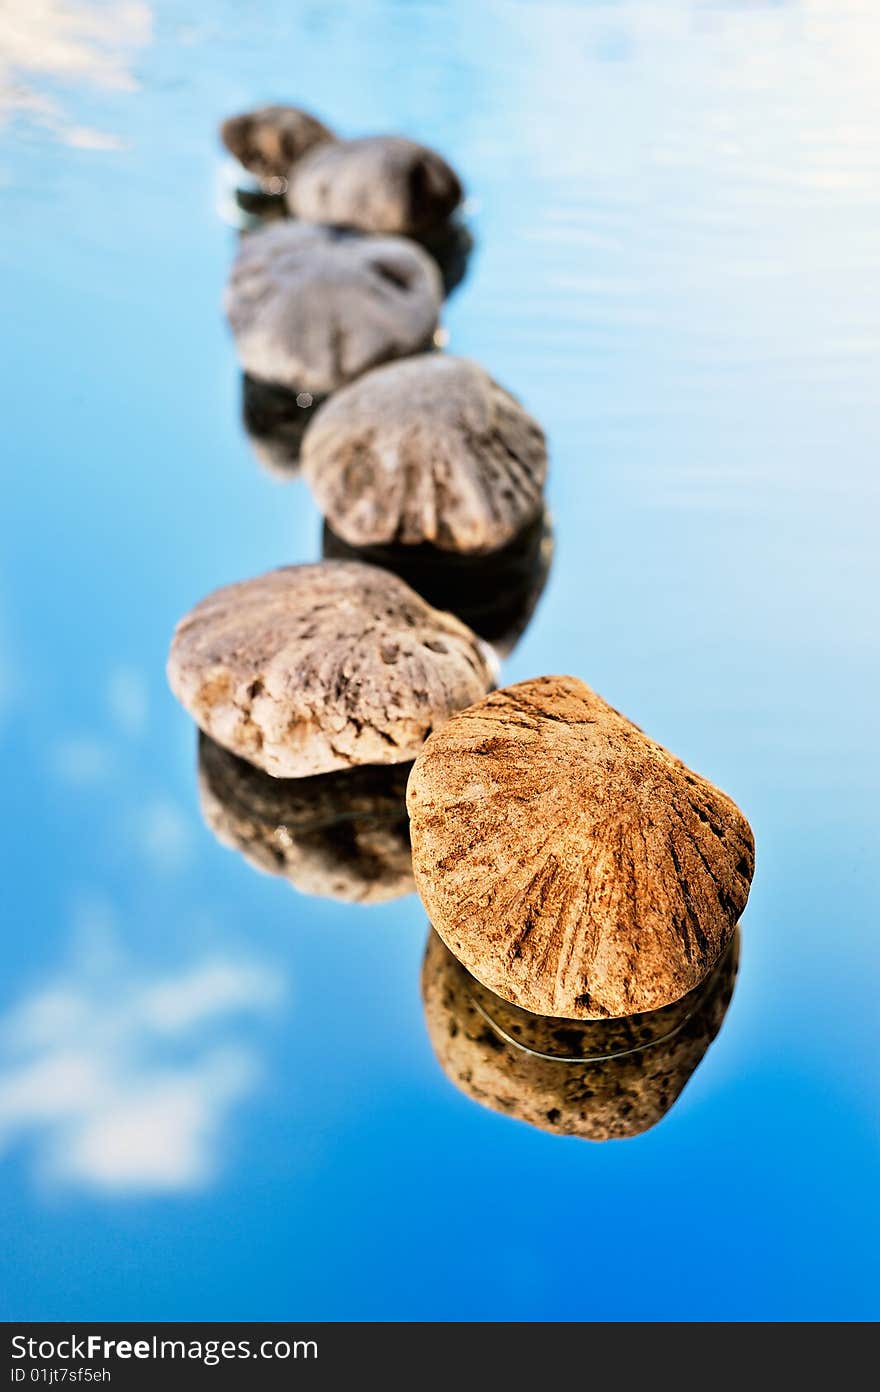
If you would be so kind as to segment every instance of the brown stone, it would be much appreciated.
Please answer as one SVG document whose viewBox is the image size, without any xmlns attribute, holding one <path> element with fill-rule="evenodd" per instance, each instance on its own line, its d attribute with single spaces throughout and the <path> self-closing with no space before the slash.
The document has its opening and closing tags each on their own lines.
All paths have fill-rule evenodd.
<svg viewBox="0 0 880 1392">
<path fill-rule="evenodd" d="M 258 109 L 228 118 L 221 124 L 220 133 L 222 143 L 243 167 L 265 183 L 285 189 L 291 167 L 310 150 L 335 139 L 333 133 L 319 120 L 308 112 L 291 106 L 269 105 Z"/>
<path fill-rule="evenodd" d="M 230 277 L 224 301 L 242 367 L 250 376 L 300 392 L 327 394 L 380 363 L 421 351 L 431 344 L 442 299 L 442 283 L 436 264 L 420 247 L 400 237 L 376 237 L 286 220 L 254 231 L 243 237 Z"/>
<path fill-rule="evenodd" d="M 276 777 L 303 777 L 362 764 L 398 764 L 413 759 L 428 733 L 459 709 L 478 699 L 492 686 L 492 654 L 473 633 L 451 615 L 435 611 L 398 578 L 374 567 L 354 562 L 326 562 L 287 567 L 212 592 L 178 624 L 169 654 L 168 673 L 171 688 L 205 733 L 221 745 Z"/>
<path fill-rule="evenodd" d="M 661 1010 L 613 1020 L 584 1022 L 536 1016 L 500 1000 L 466 972 L 435 932 L 430 933 L 422 972 L 422 992 L 428 1033 L 440 1065 L 457 1088 L 486 1107 L 549 1132 L 598 1141 L 636 1136 L 655 1126 L 672 1107 L 720 1029 L 734 990 L 739 950 L 738 931 L 705 981 L 693 992 Z"/>
<path fill-rule="evenodd" d="M 334 142 L 314 149 L 291 170 L 287 195 L 288 208 L 296 216 L 310 221 L 352 227 L 376 233 L 423 234 L 448 218 L 462 199 L 462 185 L 454 170 L 439 154 L 417 142 L 398 136 L 381 136 Z"/>
<path fill-rule="evenodd" d="M 411 774 L 407 791 L 416 884 L 434 927 L 468 971 L 501 997 L 538 1014 L 581 1019 L 627 1015 L 666 1006 L 697 986 L 723 951 L 745 906 L 754 866 L 754 842 L 748 823 L 731 799 L 649 738 L 579 680 L 569 677 L 543 677 L 498 690 L 452 719 L 428 741 Z"/>
<path fill-rule="evenodd" d="M 504 547 L 540 512 L 547 461 L 545 438 L 539 424 L 476 363 L 435 352 L 378 368 L 338 393 L 315 414 L 302 440 L 302 472 L 333 531 L 351 545 L 429 544 L 446 551 L 483 554 Z"/>
<path fill-rule="evenodd" d="M 250 864 L 265 872 L 284 877 L 301 893 L 360 903 L 381 903 L 414 892 L 405 797 L 406 782 L 411 765 L 366 766 L 305 778 L 275 779 L 199 734 L 199 798 L 206 823 L 222 843 L 239 852 Z"/>
</svg>

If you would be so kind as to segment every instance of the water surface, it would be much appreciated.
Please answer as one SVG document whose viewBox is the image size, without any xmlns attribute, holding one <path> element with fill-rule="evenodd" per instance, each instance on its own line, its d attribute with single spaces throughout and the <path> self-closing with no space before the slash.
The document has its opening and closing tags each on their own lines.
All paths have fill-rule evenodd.
<svg viewBox="0 0 880 1392">
<path fill-rule="evenodd" d="M 876 1316 L 877 646 L 880 314 L 880 13 L 870 0 L 762 3 L 361 0 L 336 4 L 57 1 L 37 15 L 17 0 L 0 34 L 2 242 L 7 338 L 0 628 L 3 968 L 0 986 L 0 1289 L 6 1318 L 850 1319 Z M 418 987 L 427 926 L 417 898 L 357 907 L 300 895 L 217 843 L 198 813 L 193 729 L 166 689 L 162 666 L 174 621 L 212 586 L 321 554 L 321 522 L 302 487 L 261 470 L 240 424 L 240 379 L 218 304 L 236 235 L 222 219 L 216 124 L 227 112 L 267 99 L 302 101 L 347 133 L 402 130 L 440 146 L 466 177 L 475 253 L 443 316 L 453 351 L 478 358 L 543 420 L 551 443 L 555 561 L 536 616 L 503 667 L 505 680 L 572 671 L 737 799 L 756 829 L 757 863 L 735 994 L 720 1034 L 667 1118 L 640 1138 L 601 1144 L 557 1138 L 481 1108 L 452 1087 L 431 1054 Z"/>
</svg>

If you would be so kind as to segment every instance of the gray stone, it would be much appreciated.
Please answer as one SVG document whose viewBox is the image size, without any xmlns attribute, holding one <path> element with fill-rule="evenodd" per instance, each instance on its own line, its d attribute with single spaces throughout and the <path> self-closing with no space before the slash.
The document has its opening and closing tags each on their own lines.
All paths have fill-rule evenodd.
<svg viewBox="0 0 880 1392">
<path fill-rule="evenodd" d="M 219 589 L 200 602 L 177 626 L 168 661 L 169 685 L 203 731 L 226 748 L 276 777 L 301 777 L 362 764 L 396 764 L 413 759 L 427 735 L 453 713 L 477 700 L 492 686 L 494 663 L 490 650 L 453 616 L 434 610 L 396 576 L 360 562 L 326 562 L 287 567 Z"/>
<path fill-rule="evenodd" d="M 477 363 L 435 352 L 376 369 L 334 396 L 314 415 L 302 440 L 302 472 L 333 531 L 350 545 L 429 544 L 446 551 L 481 554 L 498 550 L 513 540 L 541 511 L 547 458 L 544 434 L 535 419 Z"/>
<path fill-rule="evenodd" d="M 377 136 L 336 142 L 313 149 L 290 173 L 287 200 L 291 213 L 304 219 L 383 233 L 423 234 L 447 219 L 462 199 L 462 185 L 456 173 L 438 153 L 416 142 L 399 136 Z"/>
<path fill-rule="evenodd" d="M 377 237 L 285 220 L 245 235 L 230 274 L 224 302 L 242 367 L 250 376 L 300 392 L 322 395 L 333 391 L 376 365 L 423 350 L 432 343 L 442 299 L 442 283 L 436 264 L 420 247 L 399 237 Z"/>
</svg>

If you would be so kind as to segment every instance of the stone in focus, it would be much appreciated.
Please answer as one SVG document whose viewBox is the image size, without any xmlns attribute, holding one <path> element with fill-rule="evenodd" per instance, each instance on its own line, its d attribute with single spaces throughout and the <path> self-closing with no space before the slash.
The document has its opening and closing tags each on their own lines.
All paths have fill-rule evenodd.
<svg viewBox="0 0 880 1392">
<path fill-rule="evenodd" d="M 171 688 L 202 730 L 219 744 L 278 778 L 302 777 L 363 764 L 396 764 L 412 760 L 428 734 L 456 711 L 479 699 L 492 685 L 492 654 L 473 633 L 451 615 L 435 611 L 397 577 L 361 563 L 323 561 L 312 565 L 290 566 L 214 591 L 177 624 L 167 668 Z"/>
<path fill-rule="evenodd" d="M 338 393 L 315 414 L 302 441 L 302 472 L 333 531 L 350 545 L 430 545 L 442 550 L 469 554 L 494 552 L 512 541 L 540 511 L 548 458 L 543 432 L 535 419 L 476 363 L 436 352 L 378 368 Z"/>
<path fill-rule="evenodd" d="M 292 166 L 312 149 L 335 139 L 332 131 L 313 115 L 298 108 L 282 105 L 270 105 L 228 118 L 221 124 L 220 133 L 222 143 L 241 165 L 264 183 L 283 191 Z"/>
<path fill-rule="evenodd" d="M 366 232 L 423 235 L 446 220 L 462 200 L 462 185 L 455 171 L 436 151 L 400 136 L 380 136 L 333 142 L 314 149 L 291 170 L 287 195 L 288 208 L 296 216 L 310 221 L 357 228 Z"/>
<path fill-rule="evenodd" d="M 230 274 L 224 302 L 243 370 L 252 377 L 298 392 L 325 395 L 382 362 L 422 351 L 432 342 L 442 300 L 442 284 L 436 264 L 420 247 L 401 238 L 368 236 L 310 224 L 285 221 L 258 229 L 244 236 Z"/>
<path fill-rule="evenodd" d="M 199 734 L 199 785 L 201 809 L 207 824 L 221 842 L 235 850 L 259 870 L 286 878 L 299 892 L 351 902 L 368 903 L 385 902 L 414 892 L 405 797 L 406 783 L 411 764 L 367 766 L 305 778 L 281 779 L 272 777 Z"/>
<path fill-rule="evenodd" d="M 555 1134 L 600 1141 L 637 1136 L 657 1124 L 674 1104 L 720 1029 L 733 994 L 739 954 L 738 931 L 709 975 L 695 991 L 661 1010 L 614 1020 L 585 1022 L 536 1016 L 502 1001 L 470 976 L 433 931 L 429 937 L 422 973 L 422 993 L 428 1033 L 440 1066 L 458 1089 L 486 1107 Z"/>
<path fill-rule="evenodd" d="M 456 716 L 427 742 L 413 769 L 407 792 L 416 884 L 435 929 L 472 975 L 502 998 L 538 1014 L 582 1020 L 661 1009 L 696 987 L 721 955 L 746 904 L 754 865 L 754 844 L 750 826 L 732 800 L 653 741 L 582 682 L 572 677 L 543 677 L 498 690 Z"/>
</svg>

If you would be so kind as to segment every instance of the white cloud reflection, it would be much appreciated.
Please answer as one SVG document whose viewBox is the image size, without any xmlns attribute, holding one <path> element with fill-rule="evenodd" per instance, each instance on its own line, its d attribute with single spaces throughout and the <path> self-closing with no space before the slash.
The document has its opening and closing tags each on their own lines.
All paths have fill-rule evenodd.
<svg viewBox="0 0 880 1392">
<path fill-rule="evenodd" d="M 58 94 L 59 87 L 79 85 L 124 92 L 138 88 L 131 66 L 133 54 L 152 39 L 152 9 L 144 0 L 23 0 L 4 0 L 0 17 L 0 123 L 14 115 L 26 117 L 72 147 L 94 149 L 114 149 L 122 143 L 116 134 L 75 123 L 68 116 Z"/>
<path fill-rule="evenodd" d="M 177 972 L 151 976 L 126 963 L 117 952 L 90 953 L 48 985 L 21 1000 L 0 1022 L 0 1155 L 22 1146 L 32 1155 L 38 1176 L 49 1183 L 123 1195 L 193 1190 L 208 1184 L 217 1170 L 228 1114 L 259 1082 L 259 1056 L 246 1036 L 249 1024 L 273 1010 L 285 992 L 277 973 L 254 961 L 226 956 L 206 957 Z"/>
</svg>

